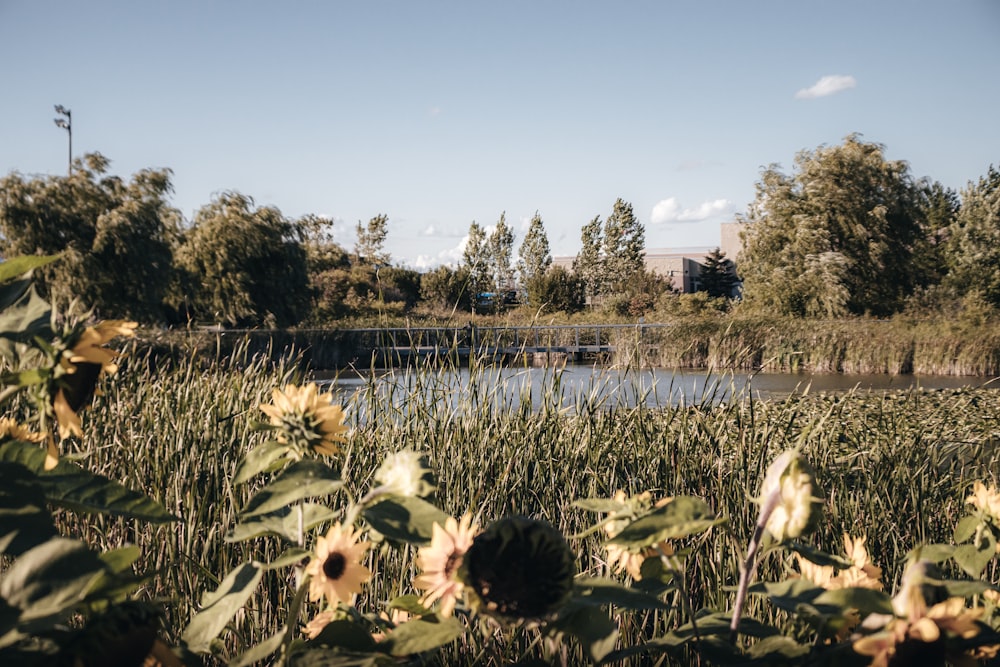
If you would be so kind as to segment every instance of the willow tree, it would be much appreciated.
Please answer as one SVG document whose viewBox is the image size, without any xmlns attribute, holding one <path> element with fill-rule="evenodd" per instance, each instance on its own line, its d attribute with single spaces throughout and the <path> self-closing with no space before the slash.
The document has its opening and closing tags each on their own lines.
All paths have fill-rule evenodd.
<svg viewBox="0 0 1000 667">
<path fill-rule="evenodd" d="M 923 223 L 926 212 L 921 184 L 914 182 L 905 162 L 886 160 L 883 145 L 862 141 L 858 135 L 850 135 L 842 145 L 801 152 L 795 158 L 795 173 L 786 176 L 775 164 L 765 169 L 756 187 L 756 197 L 744 219 L 743 247 L 738 263 L 746 301 L 774 312 L 803 316 L 837 316 L 850 313 L 885 315 L 899 310 L 914 287 L 925 280 L 913 271 L 912 257 L 925 240 Z"/>
<path fill-rule="evenodd" d="M 173 282 L 173 248 L 181 214 L 166 203 L 172 189 L 169 169 L 143 169 L 127 181 L 109 174 L 110 160 L 98 153 L 90 153 L 74 161 L 70 175 L 26 178 L 15 172 L 0 180 L 0 251 L 4 256 L 61 254 L 60 260 L 40 270 L 37 276 L 43 291 L 58 303 L 74 300 L 103 317 L 124 317 L 156 323 L 170 316 L 165 305 Z"/>
</svg>

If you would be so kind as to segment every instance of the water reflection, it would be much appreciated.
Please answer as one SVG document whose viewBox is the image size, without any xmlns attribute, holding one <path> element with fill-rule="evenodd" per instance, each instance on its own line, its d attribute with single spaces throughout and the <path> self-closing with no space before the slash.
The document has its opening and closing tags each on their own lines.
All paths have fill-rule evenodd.
<svg viewBox="0 0 1000 667">
<path fill-rule="evenodd" d="M 757 373 L 717 373 L 705 371 L 661 369 L 621 370 L 597 366 L 568 365 L 563 368 L 533 368 L 489 367 L 470 374 L 469 368 L 414 371 L 400 368 L 374 376 L 352 377 L 342 376 L 318 381 L 347 400 L 359 392 L 374 392 L 381 399 L 397 405 L 418 393 L 425 398 L 448 401 L 454 405 L 463 400 L 476 404 L 489 401 L 498 406 L 516 408 L 528 401 L 535 410 L 543 403 L 573 409 L 582 405 L 616 407 L 717 404 L 751 396 L 755 399 L 783 398 L 796 393 L 950 389 L 972 387 L 1000 388 L 1000 379 L 992 377 L 948 376 Z"/>
</svg>

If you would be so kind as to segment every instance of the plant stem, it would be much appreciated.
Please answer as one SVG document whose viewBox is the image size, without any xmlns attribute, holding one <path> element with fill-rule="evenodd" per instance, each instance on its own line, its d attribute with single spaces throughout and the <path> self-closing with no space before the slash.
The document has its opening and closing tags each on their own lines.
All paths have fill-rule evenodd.
<svg viewBox="0 0 1000 667">
<path fill-rule="evenodd" d="M 746 559 L 741 568 L 740 579 L 733 614 L 730 625 L 730 643 L 735 645 L 738 637 L 738 631 L 751 577 L 755 568 L 757 554 L 759 550 L 766 525 L 780 498 L 780 488 L 771 492 L 764 501 L 756 525 L 754 533 L 748 547 Z"/>
</svg>

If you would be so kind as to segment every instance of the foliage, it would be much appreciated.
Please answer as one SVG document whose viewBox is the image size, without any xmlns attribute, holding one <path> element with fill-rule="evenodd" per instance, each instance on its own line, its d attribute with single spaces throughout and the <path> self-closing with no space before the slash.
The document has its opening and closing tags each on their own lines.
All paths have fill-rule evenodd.
<svg viewBox="0 0 1000 667">
<path fill-rule="evenodd" d="M 473 221 L 470 225 L 465 245 L 463 249 L 462 265 L 468 273 L 469 285 L 469 291 L 472 296 L 472 303 L 474 306 L 475 298 L 478 293 L 488 290 L 492 285 L 492 260 L 486 232 L 479 224 Z"/>
<path fill-rule="evenodd" d="M 449 312 L 460 309 L 467 312 L 471 306 L 470 275 L 467 266 L 462 266 L 456 269 L 446 266 L 442 266 L 421 274 L 420 283 L 420 294 L 423 301 L 433 307 Z"/>
<path fill-rule="evenodd" d="M 557 312 L 572 313 L 580 310 L 584 305 L 584 291 L 582 281 L 564 268 L 560 266 L 554 266 L 527 283 L 528 301 L 532 308 L 540 312 Z"/>
<path fill-rule="evenodd" d="M 493 230 L 489 235 L 487 240 L 488 274 L 490 292 L 499 293 L 513 286 L 514 271 L 512 263 L 514 236 L 512 228 L 506 223 L 505 214 L 503 212 Z"/>
<path fill-rule="evenodd" d="M 713 298 L 729 298 L 733 296 L 732 292 L 737 282 L 734 263 L 726 257 L 720 248 L 716 248 L 706 256 L 704 263 L 700 270 L 699 277 L 701 289 Z"/>
<path fill-rule="evenodd" d="M 174 319 L 167 304 L 177 293 L 173 278 L 173 251 L 180 215 L 165 202 L 172 189 L 169 170 L 146 169 L 136 173 L 128 183 L 107 174 L 110 161 L 95 152 L 75 161 L 70 175 L 26 179 L 16 172 L 0 180 L 0 230 L 3 238 L 2 249 L 3 256 L 63 254 L 63 260 L 38 272 L 41 291 L 64 303 L 75 297 L 100 315 L 125 315 L 148 323 Z"/>
<path fill-rule="evenodd" d="M 947 282 L 958 295 L 980 292 L 986 301 L 995 306 L 1000 306 L 1000 172 L 991 165 L 988 174 L 963 190 L 961 207 L 950 230 L 950 253 L 953 263 Z"/>
<path fill-rule="evenodd" d="M 639 274 L 645 272 L 644 256 L 645 246 L 644 227 L 635 216 L 631 205 L 620 198 L 615 201 L 612 213 L 605 219 L 603 231 L 603 281 L 606 293 L 626 292 L 631 281 Z"/>
<path fill-rule="evenodd" d="M 552 258 L 548 239 L 541 216 L 536 212 L 530 222 L 528 230 L 518 250 L 518 260 L 517 269 L 522 284 L 528 287 L 530 299 L 531 285 L 543 277 L 552 265 Z"/>
<path fill-rule="evenodd" d="M 191 229 L 187 230 L 177 256 L 187 275 L 191 295 L 189 305 L 197 319 L 222 322 L 231 325 L 254 325 L 286 326 L 302 320 L 309 304 L 305 252 L 303 246 L 303 228 L 298 222 L 287 219 L 275 207 L 256 207 L 252 198 L 235 192 L 225 192 L 215 196 L 212 202 L 197 212 Z"/>
<path fill-rule="evenodd" d="M 764 170 L 756 188 L 756 198 L 744 220 L 744 249 L 739 258 L 739 270 L 743 279 L 745 300 L 762 308 L 785 314 L 828 317 L 851 313 L 889 314 L 898 311 L 917 285 L 926 283 L 926 277 L 913 274 L 914 248 L 925 240 L 925 209 L 920 186 L 911 179 L 906 162 L 885 160 L 881 145 L 863 142 L 857 135 L 850 135 L 842 145 L 801 152 L 795 158 L 797 172 L 788 177 L 773 165 Z"/>
<path fill-rule="evenodd" d="M 388 216 L 381 214 L 371 218 L 365 226 L 359 221 L 356 227 L 356 235 L 355 254 L 359 262 L 374 265 L 384 265 L 389 263 L 391 257 L 383 250 L 388 231 Z"/>
<path fill-rule="evenodd" d="M 581 235 L 582 247 L 573 262 L 573 272 L 582 282 L 585 288 L 586 296 L 592 298 L 599 294 L 604 282 L 604 269 L 602 249 L 602 223 L 599 216 L 596 216 L 582 228 Z"/>
</svg>

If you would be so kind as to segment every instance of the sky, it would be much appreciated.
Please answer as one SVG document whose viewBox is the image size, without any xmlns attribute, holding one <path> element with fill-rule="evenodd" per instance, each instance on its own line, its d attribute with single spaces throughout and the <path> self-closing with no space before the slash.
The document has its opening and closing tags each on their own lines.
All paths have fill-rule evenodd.
<svg viewBox="0 0 1000 667">
<path fill-rule="evenodd" d="M 913 178 L 927 177 L 959 191 L 1000 161 L 1000 0 L 795 0 L 523 1 L 198 1 L 0 0 L 0 59 L 5 64 L 0 105 L 0 174 L 59 175 L 67 168 L 68 134 L 54 124 L 54 104 L 71 110 L 73 155 L 98 151 L 111 160 L 111 172 L 126 178 L 144 168 L 171 168 L 174 191 L 169 202 L 189 221 L 220 192 L 237 191 L 294 218 L 311 213 L 332 219 L 335 241 L 351 249 L 356 225 L 382 213 L 390 218 L 386 247 L 395 264 L 421 269 L 458 261 L 470 222 L 489 228 L 504 214 L 520 242 L 534 213 L 541 215 L 554 255 L 576 255 L 584 223 L 610 214 L 618 197 L 632 204 L 651 248 L 715 247 L 720 242 L 719 225 L 746 211 L 763 168 L 774 163 L 791 175 L 796 154 L 838 144 L 851 133 L 884 146 L 887 159 L 907 161 Z"/>
</svg>

